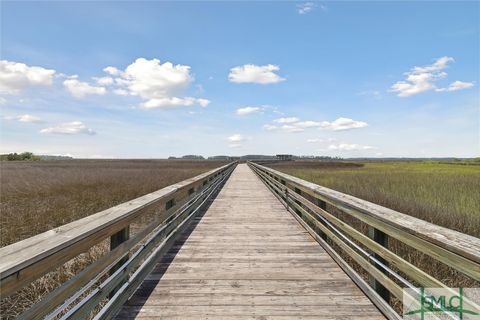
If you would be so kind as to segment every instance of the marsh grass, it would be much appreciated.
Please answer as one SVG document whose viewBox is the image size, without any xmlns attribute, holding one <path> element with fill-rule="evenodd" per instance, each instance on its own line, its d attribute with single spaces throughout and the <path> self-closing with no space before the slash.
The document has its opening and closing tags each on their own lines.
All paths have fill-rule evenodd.
<svg viewBox="0 0 480 320">
<path fill-rule="evenodd" d="M 217 161 L 145 160 L 65 160 L 63 161 L 9 162 L 0 162 L 1 173 L 0 180 L 1 191 L 0 246 L 5 246 L 59 226 L 87 216 L 194 176 L 217 167 L 225 163 Z"/>
<path fill-rule="evenodd" d="M 5 246 L 68 223 L 202 173 L 227 163 L 219 161 L 153 160 L 67 160 L 69 161 L 0 162 L 1 169 L 0 184 L 1 209 L 0 226 L 0 246 Z M 76 274 L 108 251 L 110 241 L 107 239 L 86 252 L 76 257 L 32 283 L 12 296 L 1 301 L 0 314 L 2 319 L 13 319 L 17 315 Z M 133 224 L 132 233 L 153 219 L 153 211 L 158 208 L 147 209 L 144 215 Z"/>
<path fill-rule="evenodd" d="M 455 165 L 424 161 L 410 162 L 368 162 L 347 166 L 341 162 L 337 167 L 330 163 L 307 161 L 295 161 L 268 165 L 272 168 L 303 179 L 398 211 L 438 225 L 442 226 L 480 238 L 480 166 Z"/>
</svg>

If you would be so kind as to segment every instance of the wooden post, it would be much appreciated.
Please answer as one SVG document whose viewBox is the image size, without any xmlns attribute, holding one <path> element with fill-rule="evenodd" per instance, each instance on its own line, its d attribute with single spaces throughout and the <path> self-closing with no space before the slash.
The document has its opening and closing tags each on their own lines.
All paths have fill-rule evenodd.
<svg viewBox="0 0 480 320">
<path fill-rule="evenodd" d="M 321 209 L 326 211 L 327 205 L 328 204 L 324 201 L 320 199 L 316 198 L 317 200 L 317 206 Z M 328 238 L 325 233 L 320 230 L 320 229 L 316 227 L 314 230 L 316 231 L 316 233 L 320 235 L 323 240 L 327 241 Z"/>
<path fill-rule="evenodd" d="M 286 188 L 285 193 L 285 197 L 284 201 L 285 200 L 287 204 L 287 211 L 289 206 L 288 203 L 288 191 Z M 280 180 L 280 183 L 285 186 L 286 186 L 286 182 L 284 180 Z"/>
<path fill-rule="evenodd" d="M 285 202 L 287 207 L 286 208 L 288 212 L 289 210 L 289 205 L 290 207 L 289 202 L 288 190 L 286 187 L 285 192 Z"/>
<path fill-rule="evenodd" d="M 129 227 L 131 226 L 128 226 L 123 229 L 112 235 L 110 239 L 110 250 L 114 249 L 122 243 L 129 239 Z M 123 258 L 109 271 L 110 275 L 111 275 L 123 265 L 129 258 L 129 256 L 128 255 Z M 114 296 L 115 292 L 121 287 L 126 280 L 126 277 L 125 280 L 116 287 L 109 295 L 110 298 Z"/>
<path fill-rule="evenodd" d="M 388 235 L 381 231 L 371 226 L 368 226 L 368 234 L 369 238 L 370 238 L 384 247 L 388 247 Z M 369 274 L 369 282 L 371 287 L 388 303 L 390 299 L 390 292 L 379 282 L 373 277 Z M 385 265 L 388 263 L 380 256 L 376 254 L 372 254 L 375 258 Z M 384 270 L 381 272 L 386 273 L 386 271 Z"/>
<path fill-rule="evenodd" d="M 300 189 L 298 188 L 294 188 L 295 193 L 299 195 L 303 194 L 302 193 Z M 295 208 L 296 213 L 301 217 L 303 218 L 303 216 L 300 210 L 296 209 Z M 297 205 L 301 206 L 301 202 L 297 200 L 294 200 Z"/>
<path fill-rule="evenodd" d="M 327 203 L 326 202 L 322 200 L 317 198 L 317 206 L 322 209 L 325 210 L 326 210 Z"/>
</svg>

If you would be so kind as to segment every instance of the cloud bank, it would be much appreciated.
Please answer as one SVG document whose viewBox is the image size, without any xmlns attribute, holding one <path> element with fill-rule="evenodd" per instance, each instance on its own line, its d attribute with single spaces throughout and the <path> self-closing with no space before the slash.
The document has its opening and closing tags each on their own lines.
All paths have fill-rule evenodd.
<svg viewBox="0 0 480 320">
<path fill-rule="evenodd" d="M 281 130 L 287 132 L 302 132 L 306 129 L 311 128 L 317 128 L 329 130 L 338 131 L 354 129 L 363 128 L 368 126 L 367 122 L 353 120 L 353 119 L 341 117 L 337 119 L 332 122 L 326 121 L 300 121 L 300 119 L 296 117 L 289 117 L 285 118 L 279 118 L 272 121 L 276 124 L 268 124 L 264 125 L 264 129 L 269 131 L 276 130 Z"/>
</svg>

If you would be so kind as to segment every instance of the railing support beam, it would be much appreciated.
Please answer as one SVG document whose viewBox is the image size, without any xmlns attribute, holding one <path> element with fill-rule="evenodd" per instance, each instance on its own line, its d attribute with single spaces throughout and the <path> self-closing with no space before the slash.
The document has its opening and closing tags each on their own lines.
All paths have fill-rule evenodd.
<svg viewBox="0 0 480 320">
<path fill-rule="evenodd" d="M 317 199 L 317 206 L 321 209 L 326 211 L 327 205 L 328 204 L 324 201 L 320 199 Z M 314 229 L 317 234 L 324 240 L 327 241 L 328 238 L 325 233 L 322 232 L 319 228 L 315 227 Z"/>
<path fill-rule="evenodd" d="M 123 229 L 117 232 L 111 236 L 110 241 L 110 250 L 114 249 L 121 244 L 129 239 L 130 231 L 130 226 L 128 226 Z M 129 257 L 129 256 L 127 255 L 119 261 L 111 270 L 110 268 L 109 274 L 111 275 L 117 270 L 127 261 L 128 261 Z M 122 285 L 126 280 L 125 278 L 125 281 L 121 282 L 114 290 L 113 289 L 109 296 L 111 299 L 115 293 Z"/>
<path fill-rule="evenodd" d="M 381 231 L 369 225 L 368 230 L 368 236 L 373 240 L 384 247 L 388 247 L 388 235 Z M 369 275 L 369 283 L 372 288 L 388 303 L 390 299 L 390 293 L 387 288 L 386 288 L 371 275 Z M 379 261 L 383 264 L 387 265 L 386 260 L 377 254 L 373 253 L 373 257 Z"/>
</svg>

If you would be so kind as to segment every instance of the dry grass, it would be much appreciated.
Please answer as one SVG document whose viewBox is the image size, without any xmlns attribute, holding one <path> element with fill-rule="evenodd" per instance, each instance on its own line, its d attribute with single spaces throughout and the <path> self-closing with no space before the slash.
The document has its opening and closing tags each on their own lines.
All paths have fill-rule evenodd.
<svg viewBox="0 0 480 320">
<path fill-rule="evenodd" d="M 5 162 L 1 162 L 1 209 L 0 228 L 1 232 L 0 246 L 4 246 L 32 236 L 108 208 L 220 166 L 225 162 L 211 161 L 149 160 L 73 160 L 65 161 Z"/>
<path fill-rule="evenodd" d="M 194 176 L 225 164 L 227 162 L 215 161 L 152 160 L 71 160 L 65 161 L 1 162 L 1 193 L 0 246 L 5 246 L 108 208 Z M 44 276 L 11 297 L 2 301 L 0 307 L 1 319 L 11 319 L 51 291 L 105 253 L 108 248 L 108 241 L 104 241 L 87 252 L 73 259 L 54 271 Z"/>
</svg>

